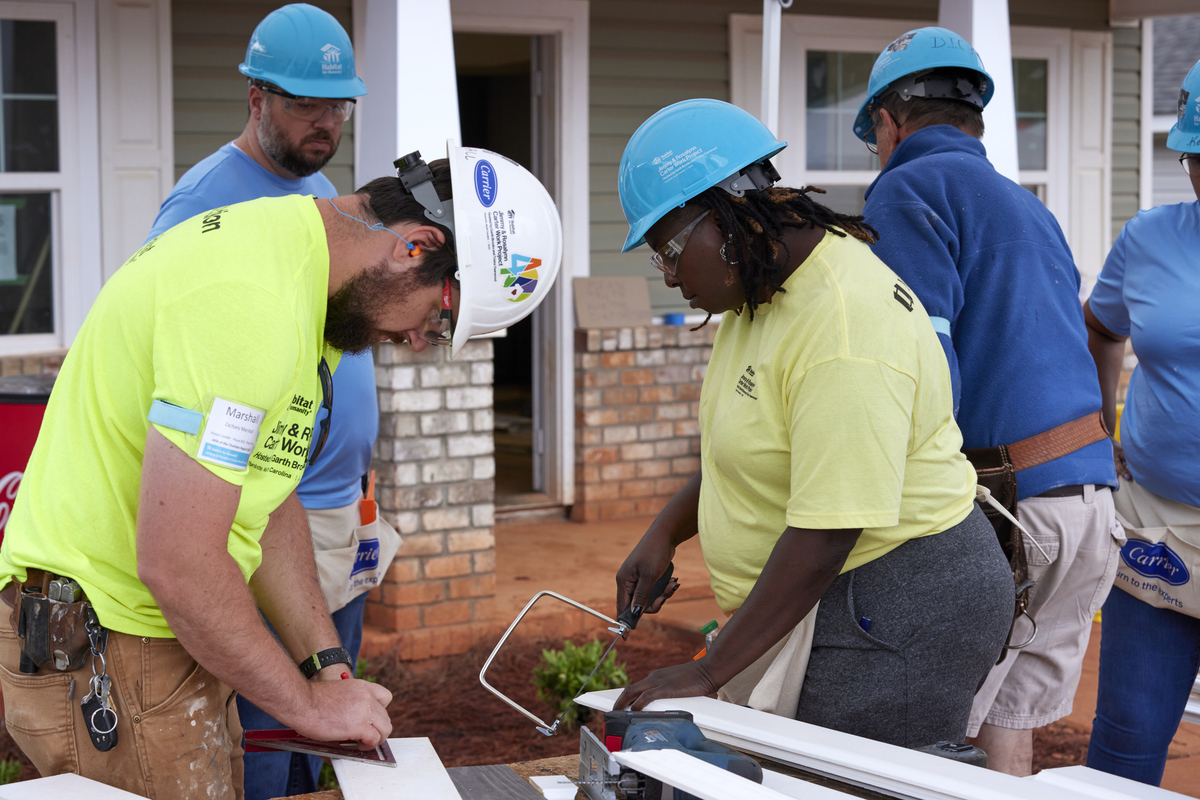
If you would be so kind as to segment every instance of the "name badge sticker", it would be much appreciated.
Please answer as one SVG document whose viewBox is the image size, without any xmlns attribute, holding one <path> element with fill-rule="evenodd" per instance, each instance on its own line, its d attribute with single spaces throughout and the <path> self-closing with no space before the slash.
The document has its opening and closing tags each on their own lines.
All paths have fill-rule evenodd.
<svg viewBox="0 0 1200 800">
<path fill-rule="evenodd" d="M 247 469 L 250 455 L 256 444 L 260 427 L 266 412 L 220 398 L 214 397 L 207 423 L 201 439 L 197 454 L 198 459 L 242 470 Z"/>
</svg>

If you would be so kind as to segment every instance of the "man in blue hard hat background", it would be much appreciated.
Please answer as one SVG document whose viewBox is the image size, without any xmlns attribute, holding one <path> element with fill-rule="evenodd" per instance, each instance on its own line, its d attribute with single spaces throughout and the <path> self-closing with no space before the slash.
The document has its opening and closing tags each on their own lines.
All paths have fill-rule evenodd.
<svg viewBox="0 0 1200 800">
<path fill-rule="evenodd" d="M 194 166 L 182 177 L 161 207 L 148 239 L 204 211 L 252 199 L 297 194 L 328 198 L 339 194 L 320 170 L 337 153 L 343 126 L 353 114 L 356 98 L 368 93 L 364 82 L 356 76 L 353 48 L 344 28 L 329 13 L 308 4 L 292 4 L 273 11 L 255 28 L 239 71 L 248 78 L 248 119 L 240 136 Z M 372 354 L 344 354 L 332 378 L 338 413 L 321 457 L 306 469 L 297 493 L 308 514 L 324 594 L 345 649 L 348 673 L 353 674 L 361 639 L 363 611 L 370 584 L 359 579 L 351 589 L 350 576 L 358 550 L 358 539 L 379 541 L 385 560 L 395 552 L 399 537 L 380 519 L 373 524 L 381 529 L 356 536 L 364 475 L 369 469 L 379 419 Z M 315 791 L 321 759 L 296 753 L 249 753 L 245 758 L 246 800 L 258 800 Z M 285 727 L 240 696 L 237 703 L 243 728 L 249 730 Z M 363 544 L 369 558 L 379 556 L 372 544 Z M 375 573 L 382 574 L 389 565 L 380 562 Z"/>
<path fill-rule="evenodd" d="M 990 768 L 1022 776 L 1031 773 L 1033 729 L 1070 714 L 1093 617 L 1108 593 L 1115 574 L 1120 538 L 1110 488 L 1116 485 L 1111 446 L 1099 417 L 1101 399 L 1096 369 L 1089 356 L 1079 294 L 1081 278 L 1057 221 L 1035 195 L 996 172 L 985 156 L 982 110 L 993 94 L 992 81 L 972 46 L 952 31 L 931 27 L 911 31 L 890 44 L 876 60 L 854 130 L 880 157 L 882 172 L 867 190 L 864 217 L 880 234 L 873 251 L 915 291 L 931 318 L 947 356 L 954 385 L 956 419 L 981 484 L 1006 491 L 1034 541 L 1009 539 L 1006 522 L 995 523 L 1017 562 L 1014 574 L 1022 584 L 1022 552 L 1035 587 L 1024 595 L 1037 630 L 1022 616 L 1015 621 L 1009 645 L 1028 645 L 1008 652 L 977 692 L 967 733 L 988 754 Z"/>
</svg>

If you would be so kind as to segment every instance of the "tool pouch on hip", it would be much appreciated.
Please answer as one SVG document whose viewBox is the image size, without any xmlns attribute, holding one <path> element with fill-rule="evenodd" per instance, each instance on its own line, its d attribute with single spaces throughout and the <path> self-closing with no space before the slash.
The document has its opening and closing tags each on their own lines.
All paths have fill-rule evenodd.
<svg viewBox="0 0 1200 800">
<path fill-rule="evenodd" d="M 83 666 L 90 651 L 90 644 L 85 626 L 86 611 L 91 605 L 85 600 L 66 602 L 53 600 L 37 587 L 15 581 L 16 586 L 15 599 L 10 620 L 12 628 L 20 640 L 22 657 L 21 670 L 28 673 L 41 669 L 54 669 L 60 671 L 72 671 Z"/>
<path fill-rule="evenodd" d="M 1018 496 L 1016 474 L 1007 446 L 988 448 L 966 448 L 962 451 L 976 471 L 978 483 L 988 489 L 992 495 L 1014 518 L 1018 518 L 1017 500 Z M 1000 545 L 1012 571 L 1016 596 L 1014 611 L 1014 621 L 1028 610 L 1033 582 L 1029 580 L 1028 565 L 1021 532 L 1000 512 L 986 504 L 981 507 L 995 530 Z"/>
</svg>

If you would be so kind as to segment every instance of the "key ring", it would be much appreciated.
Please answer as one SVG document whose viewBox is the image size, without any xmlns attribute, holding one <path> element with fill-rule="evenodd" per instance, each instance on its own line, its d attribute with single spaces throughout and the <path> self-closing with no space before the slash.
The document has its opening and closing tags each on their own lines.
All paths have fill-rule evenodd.
<svg viewBox="0 0 1200 800">
<path fill-rule="evenodd" d="M 91 716 L 89 722 L 95 732 L 101 735 L 106 735 L 112 732 L 117 727 L 118 719 L 116 712 L 112 709 L 105 706 L 102 706 L 94 711 Z M 110 728 L 106 730 L 101 730 L 95 722 L 96 715 L 103 713 L 112 714 L 113 722 Z"/>
<path fill-rule="evenodd" d="M 94 678 L 106 674 L 106 662 L 103 653 L 99 653 L 94 650 L 92 652 L 91 666 Z M 95 666 L 96 658 L 99 658 L 101 662 L 101 668 L 98 673 Z"/>
</svg>

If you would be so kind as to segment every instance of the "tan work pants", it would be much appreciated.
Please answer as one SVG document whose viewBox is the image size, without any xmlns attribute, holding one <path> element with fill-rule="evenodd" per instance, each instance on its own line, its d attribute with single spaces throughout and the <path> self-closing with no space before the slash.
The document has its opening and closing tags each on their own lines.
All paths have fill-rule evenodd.
<svg viewBox="0 0 1200 800">
<path fill-rule="evenodd" d="M 243 800 L 242 732 L 232 690 L 201 667 L 175 639 L 145 638 L 110 631 L 105 657 L 112 682 L 111 698 L 118 717 L 118 744 L 106 753 L 95 750 L 79 709 L 93 673 L 89 662 L 74 672 L 46 670 L 30 675 L 19 673 L 19 641 L 8 623 L 9 606 L 0 603 L 0 674 L 8 732 L 43 776 L 72 772 L 151 799 Z"/>
</svg>

